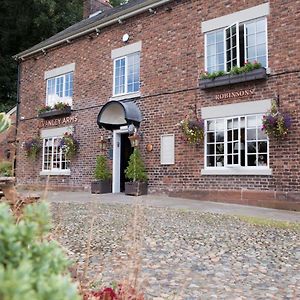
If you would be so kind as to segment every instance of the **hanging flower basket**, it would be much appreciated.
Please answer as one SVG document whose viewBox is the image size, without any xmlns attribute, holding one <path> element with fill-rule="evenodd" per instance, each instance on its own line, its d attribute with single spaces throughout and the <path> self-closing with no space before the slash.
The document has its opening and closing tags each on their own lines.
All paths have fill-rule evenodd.
<svg viewBox="0 0 300 300">
<path fill-rule="evenodd" d="M 31 159 L 34 160 L 35 160 L 42 149 L 42 140 L 39 138 L 37 137 L 25 142 L 24 147 L 24 148 L 26 152 L 26 156 Z"/>
<path fill-rule="evenodd" d="M 61 138 L 60 142 L 60 146 L 64 152 L 66 156 L 67 159 L 71 159 L 75 157 L 78 151 L 79 145 L 78 141 L 74 138 L 73 134 L 67 133 L 66 132 L 62 138 Z"/>
<path fill-rule="evenodd" d="M 272 105 L 271 109 L 269 113 L 263 116 L 263 121 L 262 130 L 265 131 L 268 136 L 280 139 L 284 138 L 288 133 L 291 127 L 291 119 L 290 115 L 281 113 L 278 109 L 275 102 L 273 102 Z"/>
<path fill-rule="evenodd" d="M 204 121 L 200 119 L 196 118 L 197 119 L 191 119 L 188 115 L 186 118 L 181 121 L 180 120 L 179 126 L 182 131 L 182 132 L 186 139 L 190 144 L 199 144 L 203 141 L 204 135 Z"/>
</svg>

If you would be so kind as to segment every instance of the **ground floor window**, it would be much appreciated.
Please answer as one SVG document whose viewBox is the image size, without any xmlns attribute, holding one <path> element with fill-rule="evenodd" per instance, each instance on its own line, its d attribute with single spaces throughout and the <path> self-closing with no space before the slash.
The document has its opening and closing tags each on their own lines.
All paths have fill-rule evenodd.
<svg viewBox="0 0 300 300">
<path fill-rule="evenodd" d="M 52 137 L 48 138 L 44 138 L 43 141 L 43 171 L 62 171 L 69 170 L 69 160 L 67 160 L 64 152 L 60 144 L 61 144 L 61 137 Z"/>
<path fill-rule="evenodd" d="M 207 119 L 205 122 L 205 164 L 206 168 L 216 168 L 235 167 L 250 168 L 269 167 L 269 142 L 266 134 L 261 130 L 262 126 L 262 119 L 263 115 L 259 114 L 255 115 L 238 116 L 227 118 Z"/>
</svg>

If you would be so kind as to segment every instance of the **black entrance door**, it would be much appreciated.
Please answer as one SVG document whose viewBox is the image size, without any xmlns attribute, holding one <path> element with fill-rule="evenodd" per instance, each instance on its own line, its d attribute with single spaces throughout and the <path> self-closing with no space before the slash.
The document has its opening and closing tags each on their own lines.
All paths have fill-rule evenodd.
<svg viewBox="0 0 300 300">
<path fill-rule="evenodd" d="M 120 192 L 124 192 L 125 188 L 125 172 L 124 172 L 128 165 L 129 158 L 132 152 L 133 152 L 133 148 L 131 146 L 130 141 L 128 137 L 130 135 L 126 134 L 121 134 L 121 142 L 120 169 Z"/>
</svg>

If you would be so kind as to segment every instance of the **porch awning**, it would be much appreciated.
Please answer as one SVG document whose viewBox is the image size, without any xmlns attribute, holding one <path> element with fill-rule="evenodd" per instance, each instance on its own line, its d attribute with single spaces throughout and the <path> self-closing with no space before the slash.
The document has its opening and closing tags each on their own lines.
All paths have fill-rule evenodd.
<svg viewBox="0 0 300 300">
<path fill-rule="evenodd" d="M 134 124 L 137 128 L 139 125 L 142 120 L 142 115 L 137 105 L 132 101 L 117 101 L 113 100 L 106 103 L 101 109 L 98 115 L 97 123 L 100 128 L 104 128 L 110 130 L 118 129 L 122 126 L 127 126 L 125 125 Z"/>
</svg>

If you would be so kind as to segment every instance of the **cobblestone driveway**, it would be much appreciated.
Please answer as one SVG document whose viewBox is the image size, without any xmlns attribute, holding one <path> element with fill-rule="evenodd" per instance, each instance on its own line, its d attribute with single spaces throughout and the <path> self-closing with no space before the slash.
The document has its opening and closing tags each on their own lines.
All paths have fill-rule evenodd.
<svg viewBox="0 0 300 300">
<path fill-rule="evenodd" d="M 108 284 L 130 274 L 133 258 L 127 256 L 128 246 L 139 243 L 141 236 L 140 257 L 130 250 L 135 257 L 134 267 L 141 265 L 141 273 L 139 277 L 143 282 L 148 299 L 248 299 L 300 299 L 300 232 L 292 229 L 281 229 L 251 225 L 233 217 L 190 210 L 146 207 L 138 211 L 138 219 L 134 218 L 135 207 L 131 205 L 111 204 L 89 202 L 87 203 L 51 203 L 55 224 L 59 226 L 59 240 L 70 251 L 70 256 L 83 266 L 85 258 L 87 241 L 91 226 L 91 221 L 94 217 L 89 277 L 99 275 L 102 284 Z M 134 238 L 138 241 L 132 244 Z"/>
</svg>

